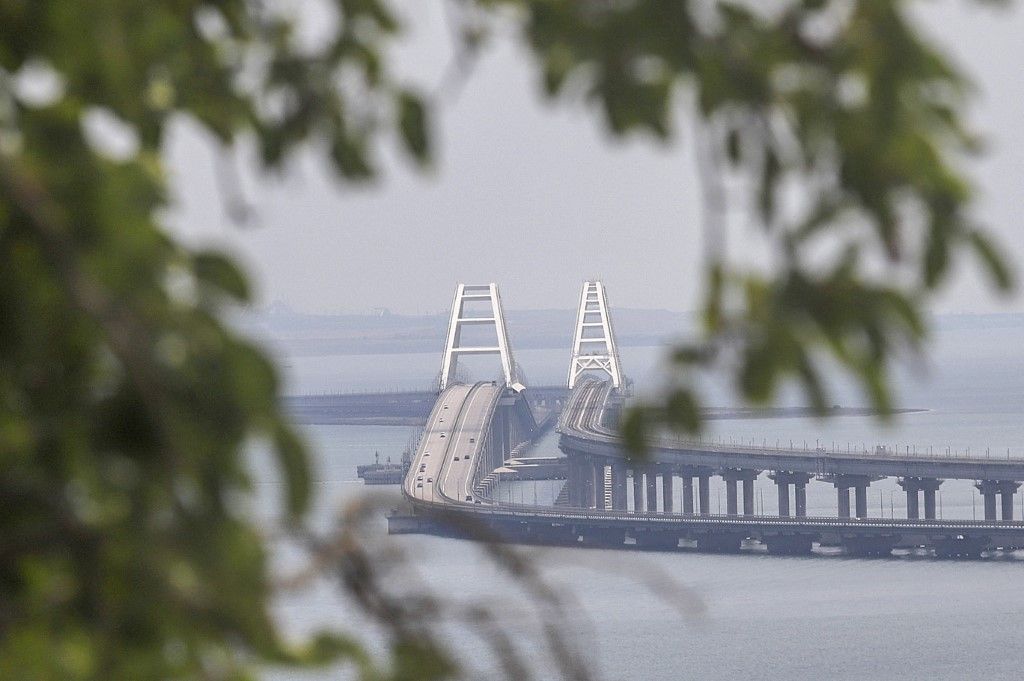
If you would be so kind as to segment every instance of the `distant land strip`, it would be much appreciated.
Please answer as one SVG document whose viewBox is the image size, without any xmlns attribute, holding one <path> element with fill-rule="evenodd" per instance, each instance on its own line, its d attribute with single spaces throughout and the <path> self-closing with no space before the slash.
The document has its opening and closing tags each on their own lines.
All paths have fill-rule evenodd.
<svg viewBox="0 0 1024 681">
<path fill-rule="evenodd" d="M 418 426 L 424 424 L 434 403 L 435 393 L 428 391 L 375 393 L 349 393 L 330 395 L 302 395 L 286 397 L 283 405 L 295 422 L 308 425 Z M 702 417 L 707 420 L 775 419 L 815 417 L 819 415 L 810 407 L 714 407 L 702 410 Z M 877 416 L 882 413 L 872 408 L 835 406 L 826 413 L 831 417 L 858 417 Z M 549 386 L 531 389 L 534 398 L 564 399 L 567 392 L 563 387 Z M 894 409 L 895 415 L 928 411 L 919 408 Z"/>
<path fill-rule="evenodd" d="M 436 353 L 443 347 L 448 319 L 447 311 L 424 315 L 394 314 L 382 309 L 370 314 L 304 314 L 279 304 L 242 315 L 234 321 L 242 331 L 266 344 L 283 356 L 298 357 L 341 355 Z M 653 346 L 670 344 L 682 338 L 692 338 L 699 330 L 700 316 L 684 312 L 612 307 L 619 347 Z M 513 345 L 518 350 L 569 348 L 576 313 L 574 309 L 507 310 L 507 322 Z M 1024 326 L 1024 314 L 1014 313 L 939 315 L 935 318 L 936 329 L 943 332 L 987 331 Z"/>
</svg>

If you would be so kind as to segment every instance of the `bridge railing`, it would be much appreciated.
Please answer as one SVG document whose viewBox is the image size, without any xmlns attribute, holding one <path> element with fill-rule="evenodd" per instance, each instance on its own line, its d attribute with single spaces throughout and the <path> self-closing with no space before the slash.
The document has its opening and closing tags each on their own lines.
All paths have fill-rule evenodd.
<svg viewBox="0 0 1024 681">
<path fill-rule="evenodd" d="M 1006 461 L 1017 463 L 1024 461 L 1024 454 L 1014 454 L 1007 448 L 1005 457 L 1000 454 L 993 455 L 991 448 L 985 448 L 985 457 L 972 455 L 969 447 L 961 451 L 953 447 L 945 447 L 945 456 L 940 446 L 938 454 L 934 446 L 922 447 L 919 452 L 917 445 L 903 445 L 903 452 L 899 445 L 877 444 L 872 448 L 863 445 L 855 450 L 849 442 L 846 452 L 832 444 L 831 450 L 817 443 L 812 449 L 806 442 L 802 448 L 792 445 L 792 439 L 789 447 L 784 446 L 777 440 L 775 448 L 770 446 L 763 440 L 760 445 L 753 439 L 750 445 L 743 442 L 723 442 L 721 436 L 718 442 L 675 437 L 663 433 L 650 440 L 650 446 L 717 453 L 741 452 L 769 456 L 776 455 L 817 457 L 851 455 L 893 459 L 937 462 L 948 461 L 979 463 Z M 601 414 L 606 408 L 608 393 L 604 392 L 599 403 L 584 404 L 580 408 L 586 411 L 586 427 L 581 435 L 596 434 L 606 441 L 620 441 L 619 434 L 603 425 Z M 567 421 L 567 427 L 571 429 L 573 425 Z"/>
<path fill-rule="evenodd" d="M 946 530 L 965 528 L 1024 529 L 1024 521 L 944 519 L 860 518 L 840 518 L 833 516 L 801 516 L 702 514 L 631 512 L 585 508 L 548 506 L 506 501 L 477 504 L 468 502 L 435 500 L 423 500 L 416 498 L 412 502 L 423 509 L 444 512 L 462 510 L 484 515 L 538 518 L 632 521 L 648 522 L 654 524 L 679 522 L 702 524 L 775 525 L 819 527 L 880 527 Z"/>
</svg>

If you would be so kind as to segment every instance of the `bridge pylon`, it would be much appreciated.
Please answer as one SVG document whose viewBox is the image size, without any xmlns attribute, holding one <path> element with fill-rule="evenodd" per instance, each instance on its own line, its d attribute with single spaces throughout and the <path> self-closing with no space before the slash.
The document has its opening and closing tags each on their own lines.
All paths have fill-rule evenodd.
<svg viewBox="0 0 1024 681">
<path fill-rule="evenodd" d="M 577 381 L 584 372 L 595 370 L 605 373 L 610 379 L 614 388 L 619 389 L 623 384 L 618 350 L 607 305 L 607 300 L 604 285 L 599 281 L 588 281 L 583 284 L 576 321 L 572 354 L 567 383 L 569 390 L 573 389 Z"/>
<path fill-rule="evenodd" d="M 517 376 L 517 368 L 513 358 L 498 289 L 496 284 L 470 285 L 459 283 L 457 287 L 452 305 L 439 384 L 441 392 L 454 382 L 459 357 L 465 355 L 496 355 L 500 357 L 505 386 L 518 393 L 524 389 Z M 462 330 L 468 326 L 490 326 L 494 331 L 495 341 L 494 345 L 462 345 Z M 484 314 L 470 314 L 470 307 L 476 304 L 489 305 L 489 312 Z"/>
</svg>

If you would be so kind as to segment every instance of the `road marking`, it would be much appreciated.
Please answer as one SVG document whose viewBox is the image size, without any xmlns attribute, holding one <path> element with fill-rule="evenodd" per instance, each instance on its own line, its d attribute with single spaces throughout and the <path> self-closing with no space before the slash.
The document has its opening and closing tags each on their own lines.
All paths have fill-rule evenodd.
<svg viewBox="0 0 1024 681">
<path fill-rule="evenodd" d="M 454 440 L 455 445 L 450 452 L 457 454 L 461 453 L 460 442 L 466 430 L 466 420 L 473 415 L 473 407 L 480 395 L 492 392 L 484 389 L 492 387 L 488 384 L 482 383 L 474 386 L 472 395 L 468 399 L 458 422 L 458 433 Z M 468 476 L 472 474 L 472 466 L 469 466 L 469 470 L 464 473 L 460 481 L 462 489 L 457 490 L 458 498 L 454 501 L 463 502 L 466 496 L 474 496 L 468 493 L 469 489 Z M 454 467 L 453 463 L 447 466 L 447 471 L 444 477 L 444 485 L 442 489 L 447 488 L 450 475 Z M 463 456 L 459 468 L 466 469 L 468 463 Z M 442 495 L 446 498 L 451 499 L 449 495 L 442 491 Z M 477 428 L 477 436 L 482 429 Z M 474 448 L 474 463 L 475 461 L 475 450 L 478 448 Z"/>
</svg>

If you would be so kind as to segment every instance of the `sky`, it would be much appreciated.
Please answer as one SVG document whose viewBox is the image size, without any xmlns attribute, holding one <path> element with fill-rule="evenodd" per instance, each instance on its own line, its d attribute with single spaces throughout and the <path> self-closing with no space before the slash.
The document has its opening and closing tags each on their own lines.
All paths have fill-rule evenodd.
<svg viewBox="0 0 1024 681">
<path fill-rule="evenodd" d="M 227 219 L 215 174 L 219 168 L 211 139 L 188 121 L 177 125 L 167 148 L 176 206 L 169 219 L 172 231 L 191 243 L 215 244 L 237 253 L 255 282 L 260 306 L 278 303 L 309 313 L 363 312 L 382 307 L 397 313 L 434 313 L 447 309 L 456 283 L 499 283 L 506 308 L 573 308 L 583 279 L 602 278 L 613 306 L 689 311 L 699 306 L 701 287 L 700 201 L 686 117 L 680 113 L 675 140 L 666 146 L 643 137 L 615 140 L 603 131 L 599 113 L 584 102 L 548 102 L 541 96 L 535 64 L 511 36 L 497 36 L 460 89 L 440 97 L 436 123 L 437 159 L 429 173 L 411 169 L 392 144 L 383 149 L 386 169 L 380 181 L 365 189 L 339 185 L 311 153 L 304 155 L 284 177 L 271 179 L 244 172 L 243 189 L 258 217 L 252 226 L 238 226 Z M 1019 221 L 1024 212 L 1024 11 L 979 8 L 967 0 L 919 1 L 915 9 L 925 27 L 980 87 L 969 118 L 989 143 L 985 158 L 969 166 L 981 191 L 976 211 L 1012 260 L 1024 265 L 1024 234 Z M 393 55 L 402 79 L 434 92 L 450 66 L 451 50 L 442 2 L 398 1 L 408 34 Z M 969 260 L 931 306 L 938 313 L 1024 311 L 1024 295 L 1001 298 L 992 293 Z M 763 255 L 757 235 L 741 228 L 728 236 L 730 253 L 756 261 Z M 238 154 L 240 166 L 247 168 L 244 151 Z"/>
</svg>

